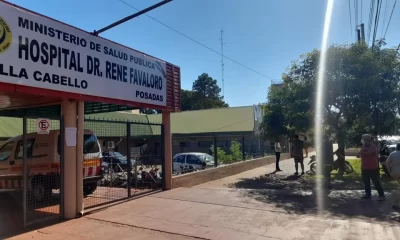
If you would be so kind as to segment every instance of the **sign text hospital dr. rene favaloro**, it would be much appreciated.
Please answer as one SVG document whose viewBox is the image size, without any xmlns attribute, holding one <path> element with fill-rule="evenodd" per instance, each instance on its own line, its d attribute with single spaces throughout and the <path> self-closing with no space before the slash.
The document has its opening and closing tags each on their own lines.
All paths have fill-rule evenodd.
<svg viewBox="0 0 400 240">
<path fill-rule="evenodd" d="M 61 91 L 150 104 L 162 106 L 166 106 L 166 63 L 145 55 L 138 52 L 49 19 L 39 16 L 0 2 L 0 82 L 8 83 Z"/>
</svg>

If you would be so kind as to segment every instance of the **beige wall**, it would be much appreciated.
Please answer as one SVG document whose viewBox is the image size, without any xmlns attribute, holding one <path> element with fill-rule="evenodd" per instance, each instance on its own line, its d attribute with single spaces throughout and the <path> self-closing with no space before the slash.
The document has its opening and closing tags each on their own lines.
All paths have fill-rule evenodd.
<svg viewBox="0 0 400 240">
<path fill-rule="evenodd" d="M 216 168 L 209 169 L 192 173 L 175 176 L 172 179 L 172 184 L 173 188 L 184 187 L 190 187 L 201 184 L 207 182 L 219 179 L 241 173 L 242 172 L 267 165 L 267 164 L 271 164 L 275 162 L 275 156 L 267 156 L 269 157 L 260 158 L 227 165 Z M 287 153 L 281 155 L 281 159 L 287 159 L 290 157 Z"/>
<path fill-rule="evenodd" d="M 185 187 L 190 187 L 201 184 L 207 182 L 212 181 L 234 175 L 246 171 L 256 168 L 275 163 L 276 159 L 275 156 L 269 156 L 265 157 L 231 164 L 205 170 L 186 174 L 175 176 L 173 176 L 172 181 L 172 188 Z M 281 160 L 289 159 L 291 154 L 287 153 L 282 153 L 281 156 Z M 309 148 L 308 151 L 310 153 L 314 151 L 314 148 Z"/>
</svg>

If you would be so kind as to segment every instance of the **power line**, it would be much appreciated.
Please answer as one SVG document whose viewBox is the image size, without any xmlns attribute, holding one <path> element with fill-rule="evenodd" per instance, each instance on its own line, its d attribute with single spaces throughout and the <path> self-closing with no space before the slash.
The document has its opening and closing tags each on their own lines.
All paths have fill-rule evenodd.
<svg viewBox="0 0 400 240">
<path fill-rule="evenodd" d="M 202 43 L 187 35 L 172 27 L 153 17 L 147 14 L 143 14 L 145 15 L 153 20 L 166 27 L 180 35 L 190 40 L 207 49 L 221 56 L 223 55 L 221 53 Z M 237 64 L 263 77 L 270 79 L 272 79 L 264 74 L 245 65 L 231 58 L 224 55 L 223 57 Z M 140 11 L 139 9 L 130 4 L 123 0 L 117 0 L 120 2 L 138 11 Z"/>
<path fill-rule="evenodd" d="M 368 45 L 369 45 L 371 34 L 373 18 L 373 14 L 375 6 L 375 0 L 371 0 L 370 3 L 369 19 L 368 24 L 368 35 L 367 33 L 368 37 Z"/>
<path fill-rule="evenodd" d="M 353 29 L 352 20 L 351 9 L 351 5 L 350 0 L 348 0 L 349 6 L 349 11 L 350 21 L 350 25 L 351 37 L 353 37 Z"/>
<path fill-rule="evenodd" d="M 372 46 L 374 46 L 376 38 L 377 31 L 378 29 L 380 13 L 382 5 L 382 0 L 378 0 L 378 3 L 376 11 L 375 22 L 373 37 Z"/>
<path fill-rule="evenodd" d="M 389 26 L 390 25 L 393 14 L 397 1 L 398 0 L 395 0 L 391 13 L 388 23 L 386 28 L 385 33 L 383 37 L 384 39 L 386 35 L 388 30 Z"/>
<path fill-rule="evenodd" d="M 361 23 L 363 23 L 363 14 L 362 16 L 363 10 L 363 1 L 361 0 Z M 365 39 L 364 40 L 365 42 Z"/>
<path fill-rule="evenodd" d="M 221 60 L 222 76 L 222 92 L 223 92 L 222 96 L 225 97 L 224 90 L 225 90 L 224 85 L 224 49 L 223 44 L 224 46 L 223 37 L 223 30 L 221 30 L 221 39 L 220 37 L 221 45 Z"/>
<path fill-rule="evenodd" d="M 386 20 L 388 9 L 389 4 L 390 0 L 386 0 L 385 9 L 383 19 L 381 31 L 381 36 L 383 36 L 384 31 L 384 27 Z"/>
<path fill-rule="evenodd" d="M 357 28 L 358 22 L 358 0 L 354 0 L 354 4 L 355 18 L 355 29 Z"/>
</svg>

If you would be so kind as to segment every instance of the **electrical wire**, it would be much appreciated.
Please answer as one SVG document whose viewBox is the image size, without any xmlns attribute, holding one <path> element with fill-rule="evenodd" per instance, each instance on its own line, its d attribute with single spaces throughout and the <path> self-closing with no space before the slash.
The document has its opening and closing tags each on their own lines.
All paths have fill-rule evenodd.
<svg viewBox="0 0 400 240">
<path fill-rule="evenodd" d="M 371 0 L 370 3 L 369 19 L 368 24 L 368 32 L 367 34 L 368 38 L 367 36 L 368 42 L 367 40 L 368 45 L 369 45 L 371 34 L 373 18 L 373 16 L 375 5 L 375 0 Z"/>
<path fill-rule="evenodd" d="M 383 37 L 384 39 L 386 35 L 388 30 L 389 26 L 390 25 L 393 14 L 397 1 L 398 0 L 394 0 L 396 1 L 394 2 L 390 17 L 386 28 L 385 33 Z"/>
<path fill-rule="evenodd" d="M 358 23 L 358 0 L 354 0 L 354 4 L 355 18 L 355 29 L 357 29 Z"/>
<path fill-rule="evenodd" d="M 348 0 L 349 5 L 349 9 L 350 23 L 350 29 L 352 39 L 353 37 L 353 28 L 352 25 L 353 27 L 352 22 L 352 18 L 351 9 L 351 5 L 350 1 L 352 0 Z"/>
<path fill-rule="evenodd" d="M 389 4 L 390 0 L 386 0 L 385 9 L 383 17 L 383 19 L 381 31 L 381 36 L 383 36 L 385 23 L 386 21 L 388 9 Z"/>
<path fill-rule="evenodd" d="M 374 46 L 376 38 L 377 31 L 378 29 L 380 13 L 382 5 L 382 0 L 378 0 L 377 11 L 376 9 L 375 23 L 373 37 L 372 46 Z"/>
<path fill-rule="evenodd" d="M 361 12 L 360 10 L 361 14 L 361 24 L 363 21 L 363 13 L 362 15 L 363 11 L 363 1 L 361 0 Z"/>
<path fill-rule="evenodd" d="M 268 76 L 241 63 L 225 55 L 223 55 L 219 52 L 187 35 L 172 27 L 153 17 L 147 14 L 143 14 L 155 21 L 178 34 L 190 40 L 207 49 L 219 55 L 224 57 L 224 58 L 229 60 L 244 68 L 245 68 L 261 76 L 269 79 L 272 80 L 272 78 Z M 137 8 L 123 0 L 117 0 L 120 2 L 138 11 L 140 11 L 141 10 Z"/>
</svg>

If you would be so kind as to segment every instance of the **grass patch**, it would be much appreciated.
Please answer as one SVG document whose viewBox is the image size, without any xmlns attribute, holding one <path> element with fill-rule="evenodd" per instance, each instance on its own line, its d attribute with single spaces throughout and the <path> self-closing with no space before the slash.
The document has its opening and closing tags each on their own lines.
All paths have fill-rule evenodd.
<svg viewBox="0 0 400 240">
<path fill-rule="evenodd" d="M 352 151 L 357 152 L 361 149 L 359 148 L 348 148 L 344 150 L 347 151 Z"/>
<path fill-rule="evenodd" d="M 344 183 L 345 184 L 355 184 L 357 183 L 362 185 L 361 172 L 361 160 L 359 159 L 345 159 L 351 164 L 352 168 L 353 166 L 354 172 L 350 174 L 346 174 L 342 177 L 338 176 L 338 172 L 336 171 L 332 171 L 331 176 L 332 180 L 335 181 L 340 181 Z M 385 176 L 384 177 L 384 173 L 381 169 L 380 175 L 381 173 L 381 182 L 384 189 L 396 189 L 398 184 L 397 180 L 392 180 L 392 179 Z M 318 176 L 314 175 L 312 176 L 308 176 L 313 179 L 322 178 L 322 176 Z M 372 183 L 371 183 L 373 188 L 374 187 Z"/>
</svg>

